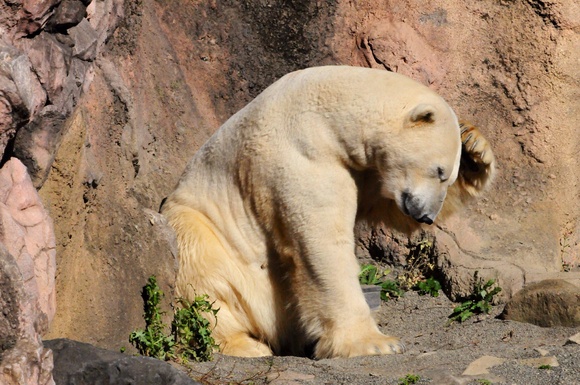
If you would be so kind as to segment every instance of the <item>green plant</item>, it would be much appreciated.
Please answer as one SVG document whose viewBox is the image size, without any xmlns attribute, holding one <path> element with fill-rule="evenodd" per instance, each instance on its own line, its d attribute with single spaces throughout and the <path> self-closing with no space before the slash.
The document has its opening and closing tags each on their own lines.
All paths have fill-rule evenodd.
<svg viewBox="0 0 580 385">
<path fill-rule="evenodd" d="M 545 365 L 541 365 L 537 368 L 539 369 L 543 369 L 543 370 L 547 369 L 548 370 L 552 369 L 552 366 L 547 364 L 543 364 Z"/>
<path fill-rule="evenodd" d="M 391 280 L 385 280 L 380 284 L 381 288 L 381 292 L 380 296 L 383 301 L 387 301 L 392 298 L 398 298 L 404 296 L 404 292 L 399 286 L 398 282 Z"/>
<path fill-rule="evenodd" d="M 382 278 L 388 274 L 389 271 L 379 272 L 377 266 L 370 264 L 364 264 L 361 266 L 361 270 L 359 274 L 359 282 L 364 285 L 380 285 L 382 282 Z"/>
<path fill-rule="evenodd" d="M 490 380 L 484 379 L 478 379 L 476 380 L 479 384 L 484 385 L 492 385 L 492 382 Z"/>
<path fill-rule="evenodd" d="M 420 376 L 412 374 L 408 374 L 404 377 L 399 379 L 399 385 L 408 385 L 415 384 L 420 380 Z"/>
<path fill-rule="evenodd" d="M 213 351 L 219 348 L 211 334 L 211 327 L 210 322 L 203 314 L 212 314 L 215 319 L 219 309 L 213 309 L 213 303 L 210 303 L 207 295 L 195 296 L 194 302 L 190 302 L 182 298 L 178 300 L 180 307 L 176 309 L 171 327 L 173 336 L 176 343 L 176 353 L 184 360 L 207 361 L 212 359 Z"/>
<path fill-rule="evenodd" d="M 493 297 L 502 290 L 499 286 L 493 287 L 497 283 L 493 278 L 483 283 L 477 277 L 477 273 L 476 271 L 475 276 L 476 281 L 474 285 L 474 292 L 469 298 L 454 309 L 452 314 L 449 316 L 450 320 L 449 323 L 456 321 L 463 322 L 476 314 L 489 313 L 492 307 L 491 302 L 493 301 Z"/>
<path fill-rule="evenodd" d="M 386 276 L 389 274 L 390 270 L 379 271 L 377 266 L 370 264 L 362 264 L 359 276 L 359 282 L 364 285 L 377 285 L 381 287 L 381 291 L 380 296 L 383 301 L 387 301 L 392 298 L 396 298 L 400 297 L 405 293 L 401 289 L 396 281 L 386 279 Z"/>
<path fill-rule="evenodd" d="M 144 317 L 146 324 L 145 330 L 137 329 L 130 334 L 129 341 L 136 347 L 140 354 L 157 358 L 161 360 L 166 360 L 174 357 L 173 348 L 175 343 L 173 337 L 165 335 L 164 331 L 165 327 L 161 317 L 166 313 L 161 311 L 159 305 L 161 300 L 164 296 L 157 283 L 155 276 L 151 276 L 143 289 L 142 295 L 144 302 Z"/>
<path fill-rule="evenodd" d="M 419 295 L 424 295 L 428 294 L 433 297 L 438 297 L 441 289 L 441 284 L 437 280 L 431 277 L 423 281 L 418 282 L 414 288 L 414 289 L 418 291 Z"/>
<path fill-rule="evenodd" d="M 413 246 L 407 258 L 407 266 L 404 272 L 397 277 L 401 288 L 404 290 L 411 290 L 420 282 L 425 280 L 426 276 L 432 275 L 435 267 L 435 251 L 433 241 L 428 239 L 423 239 Z"/>
<path fill-rule="evenodd" d="M 145 330 L 137 329 L 130 334 L 129 341 L 136 347 L 140 354 L 157 358 L 161 360 L 178 359 L 185 361 L 192 359 L 198 361 L 211 360 L 213 351 L 218 348 L 211 334 L 210 322 L 205 318 L 204 314 L 211 314 L 217 320 L 217 313 L 219 309 L 213 309 L 213 303 L 209 302 L 207 295 L 196 296 L 193 302 L 182 299 L 178 299 L 178 305 L 175 309 L 170 333 L 166 335 L 165 331 L 168 327 L 163 323 L 162 318 L 166 313 L 160 310 L 159 304 L 164 296 L 157 283 L 155 276 L 151 276 L 143 289 Z"/>
</svg>

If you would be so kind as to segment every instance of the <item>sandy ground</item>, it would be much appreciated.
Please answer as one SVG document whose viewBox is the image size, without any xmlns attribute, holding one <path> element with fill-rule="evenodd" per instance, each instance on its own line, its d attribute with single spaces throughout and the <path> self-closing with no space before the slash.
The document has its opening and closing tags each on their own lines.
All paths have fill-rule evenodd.
<svg viewBox="0 0 580 385">
<path fill-rule="evenodd" d="M 309 384 L 399 384 L 408 373 L 421 377 L 417 384 L 510 384 L 527 385 L 580 384 L 580 345 L 567 342 L 570 337 L 580 332 L 580 328 L 541 328 L 533 325 L 498 319 L 504 306 L 496 306 L 489 315 L 474 317 L 462 324 L 446 325 L 455 304 L 443 296 L 435 298 L 409 292 L 402 298 L 383 303 L 376 314 L 382 331 L 399 336 L 407 346 L 407 351 L 400 355 L 362 357 L 347 359 L 335 359 L 315 360 L 297 357 L 238 358 L 219 355 L 211 362 L 190 364 L 186 369 L 191 377 L 205 384 L 276 384 L 280 385 Z M 473 375 L 463 374 L 470 365 L 477 366 L 477 362 L 484 362 L 480 367 L 472 370 Z M 485 362 L 493 362 L 487 371 Z"/>
</svg>

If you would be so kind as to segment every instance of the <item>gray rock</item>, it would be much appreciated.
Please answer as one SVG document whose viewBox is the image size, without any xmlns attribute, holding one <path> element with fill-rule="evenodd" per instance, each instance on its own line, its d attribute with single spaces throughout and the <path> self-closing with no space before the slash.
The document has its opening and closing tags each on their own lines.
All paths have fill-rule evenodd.
<svg viewBox="0 0 580 385">
<path fill-rule="evenodd" d="M 46 101 L 46 94 L 36 76 L 32 72 L 30 62 L 27 57 L 15 48 L 0 42 L 0 153 L 4 150 L 11 138 L 13 138 L 18 129 L 27 123 L 30 117 L 37 112 Z"/>
<path fill-rule="evenodd" d="M 69 35 L 72 37 L 74 43 L 73 50 L 73 56 L 77 57 L 82 60 L 91 61 L 95 59 L 97 51 L 97 41 L 98 37 L 97 33 L 86 19 L 83 18 L 78 25 L 76 25 L 68 30 Z"/>
<path fill-rule="evenodd" d="M 27 56 L 13 47 L 5 45 L 0 43 L 0 72 L 7 76 L 12 80 L 30 115 L 32 115 L 39 111 L 46 101 L 46 95 L 35 73 L 33 72 L 31 63 Z"/>
<path fill-rule="evenodd" d="M 22 161 L 26 166 L 35 187 L 38 188 L 43 184 L 49 172 L 54 159 L 56 150 L 60 144 L 66 116 L 58 110 L 56 106 L 52 105 L 48 105 L 38 114 L 34 118 L 31 122 L 19 130 L 14 143 L 14 155 Z"/>
<path fill-rule="evenodd" d="M 503 315 L 505 319 L 534 324 L 539 326 L 548 327 L 558 326 L 575 327 L 580 326 L 580 288 L 563 280 L 551 279 L 534 283 L 527 286 L 519 292 L 506 304 Z"/>
<path fill-rule="evenodd" d="M 54 379 L 60 385 L 72 384 L 79 385 L 108 384 L 106 385 L 127 384 L 152 385 L 194 385 L 200 383 L 191 379 L 184 373 L 165 362 L 152 358 L 140 356 L 132 356 L 127 354 L 115 352 L 95 347 L 89 344 L 65 339 L 56 339 L 43 342 L 46 346 L 52 349 L 54 357 Z"/>
<path fill-rule="evenodd" d="M 53 35 L 46 32 L 42 32 L 30 42 L 27 51 L 28 56 L 32 65 L 48 95 L 48 98 L 52 104 L 63 88 L 65 82 L 71 65 L 72 49 L 66 45 L 59 42 Z"/>
</svg>

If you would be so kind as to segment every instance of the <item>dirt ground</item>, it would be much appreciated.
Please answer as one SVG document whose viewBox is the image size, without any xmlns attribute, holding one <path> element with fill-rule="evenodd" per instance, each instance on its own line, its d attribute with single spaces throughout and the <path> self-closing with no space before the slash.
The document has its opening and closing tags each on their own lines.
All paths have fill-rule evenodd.
<svg viewBox="0 0 580 385">
<path fill-rule="evenodd" d="M 340 359 L 311 360 L 307 358 L 292 357 L 241 358 L 216 355 L 214 361 L 205 363 L 191 363 L 185 368 L 191 377 L 205 384 L 275 384 L 279 385 L 322 384 L 402 384 L 402 378 L 410 374 L 420 376 L 419 384 L 447 384 L 566 385 L 580 384 L 580 345 L 566 341 L 580 331 L 580 327 L 568 328 L 559 327 L 547 328 L 499 319 L 503 306 L 496 306 L 489 315 L 474 317 L 461 324 L 446 325 L 455 305 L 443 295 L 439 297 L 421 296 L 414 292 L 407 292 L 403 298 L 382 303 L 376 314 L 381 331 L 400 337 L 407 347 L 406 352 L 400 355 L 374 356 Z M 485 356 L 496 357 L 495 364 L 486 372 L 484 363 L 481 370 L 474 369 L 471 375 L 463 374 L 471 363 Z"/>
</svg>

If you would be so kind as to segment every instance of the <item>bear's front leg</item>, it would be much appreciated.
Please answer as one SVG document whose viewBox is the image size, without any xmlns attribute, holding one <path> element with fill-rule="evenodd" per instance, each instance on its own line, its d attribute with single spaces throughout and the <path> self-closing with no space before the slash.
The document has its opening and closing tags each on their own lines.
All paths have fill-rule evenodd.
<svg viewBox="0 0 580 385">
<path fill-rule="evenodd" d="M 313 325 L 319 324 L 320 328 L 314 354 L 316 358 L 352 357 L 354 356 L 401 353 L 404 347 L 398 338 L 386 335 L 380 332 L 365 300 L 358 279 L 359 267 L 353 252 L 354 243 L 338 245 L 335 247 L 326 243 L 325 255 L 317 253 L 315 258 L 325 258 L 326 271 L 318 271 L 315 281 L 322 286 L 319 290 L 313 289 L 312 293 L 319 292 L 321 299 L 318 311 L 308 308 L 313 296 L 301 298 L 300 308 L 308 312 L 301 317 Z M 316 320 L 309 319 L 314 315 Z M 322 266 L 323 263 L 313 262 Z"/>
<path fill-rule="evenodd" d="M 359 266 L 354 253 L 354 236 L 353 231 L 357 205 L 357 191 L 355 183 L 346 169 L 317 167 L 313 168 L 303 167 L 303 175 L 309 175 L 309 182 L 293 178 L 293 184 L 286 184 L 287 190 L 279 194 L 285 199 L 280 206 L 283 210 L 280 220 L 283 224 L 284 237 L 288 242 L 280 254 L 292 258 L 291 279 L 302 329 L 306 332 L 307 340 L 317 341 L 314 352 L 316 358 L 349 357 L 353 356 L 398 353 L 403 351 L 403 346 L 397 338 L 385 335 L 380 332 L 365 300 L 358 278 Z"/>
</svg>

